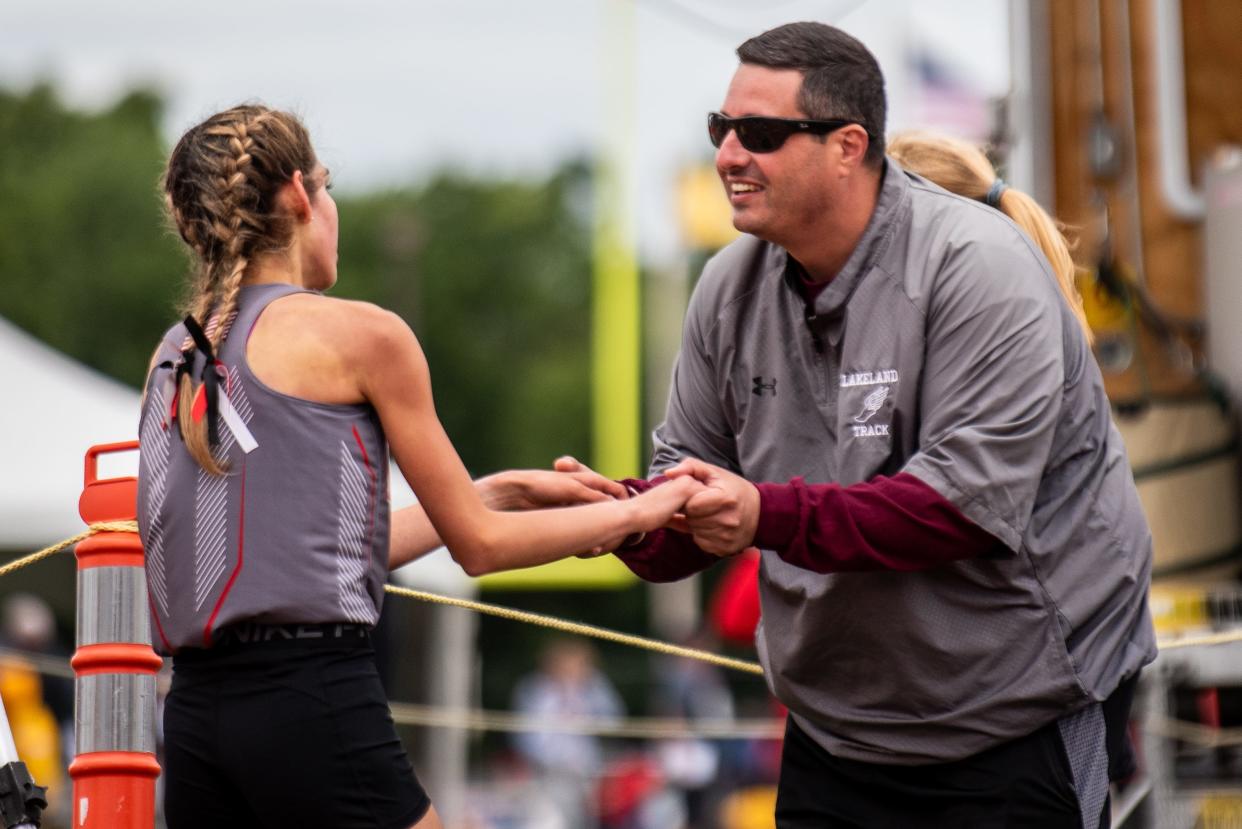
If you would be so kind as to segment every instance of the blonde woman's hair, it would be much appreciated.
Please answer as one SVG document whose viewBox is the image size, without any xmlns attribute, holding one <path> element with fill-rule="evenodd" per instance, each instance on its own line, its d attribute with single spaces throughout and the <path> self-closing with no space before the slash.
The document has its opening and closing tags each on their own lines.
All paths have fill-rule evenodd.
<svg viewBox="0 0 1242 829">
<path fill-rule="evenodd" d="M 1076 268 L 1072 259 L 1068 240 L 1058 223 L 1029 195 L 1012 187 L 994 188 L 998 181 L 995 171 L 982 151 L 967 142 L 946 136 L 924 132 L 907 132 L 895 136 L 886 150 L 901 166 L 956 194 L 980 201 L 987 201 L 1011 219 L 1036 242 L 1051 265 L 1061 291 L 1090 344 L 1094 340 L 1075 281 Z"/>
<path fill-rule="evenodd" d="M 313 195 L 318 184 L 311 179 L 318 163 L 306 130 L 296 116 L 259 105 L 241 105 L 216 114 L 187 131 L 175 146 L 162 179 L 166 210 L 180 237 L 194 254 L 195 264 L 183 310 L 202 325 L 213 348 L 218 351 L 236 315 L 237 300 L 245 270 L 257 255 L 287 248 L 292 238 L 293 219 L 276 208 L 278 190 L 301 170 L 309 194 Z M 187 449 L 203 469 L 218 476 L 226 471 L 222 457 L 217 457 L 209 441 L 207 419 L 194 422 L 191 416 L 192 401 L 201 383 L 185 372 L 180 377 L 177 420 Z"/>
</svg>

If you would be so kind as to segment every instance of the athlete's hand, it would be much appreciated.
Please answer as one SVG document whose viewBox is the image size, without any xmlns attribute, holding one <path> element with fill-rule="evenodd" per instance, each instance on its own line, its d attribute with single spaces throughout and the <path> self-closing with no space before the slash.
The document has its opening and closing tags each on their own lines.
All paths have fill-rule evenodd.
<svg viewBox="0 0 1242 829">
<path fill-rule="evenodd" d="M 635 543 L 633 539 L 640 538 L 642 534 L 663 527 L 673 527 L 685 532 L 684 519 L 681 510 L 687 497 L 703 487 L 692 487 L 683 492 L 680 487 L 665 491 L 660 497 L 660 505 L 657 509 L 658 515 L 664 516 L 664 521 L 656 526 L 644 529 L 640 529 L 623 538 L 615 538 L 603 547 L 597 547 L 589 553 L 582 553 L 582 556 L 599 556 L 600 552 L 613 551 L 625 548 L 625 542 Z M 565 474 L 582 475 L 586 476 L 582 480 L 592 486 L 602 486 L 603 482 L 614 483 L 574 457 L 564 455 L 555 460 L 554 469 Z M 638 495 L 627 490 L 625 497 L 640 498 L 669 485 L 666 482 Z M 669 503 L 677 502 L 671 509 L 667 508 L 666 497 Z"/>
<path fill-rule="evenodd" d="M 600 474 L 571 456 L 565 455 L 556 459 L 553 466 L 554 470 L 559 473 L 570 475 L 585 485 L 606 493 L 615 498 L 624 500 L 629 497 L 629 492 L 625 486 Z"/>
<path fill-rule="evenodd" d="M 689 498 L 684 506 L 685 520 L 674 520 L 671 527 L 692 534 L 697 546 L 704 551 L 719 556 L 732 555 L 752 545 L 758 522 L 760 502 L 758 490 L 751 482 L 729 471 L 696 459 L 687 459 L 663 473 L 668 477 L 677 480 L 692 478 L 705 486 L 701 491 Z"/>
<path fill-rule="evenodd" d="M 476 487 L 485 504 L 492 510 L 513 511 L 572 505 L 627 498 L 627 492 L 623 486 L 583 467 L 583 471 L 560 472 L 545 470 L 510 470 L 487 476 L 476 481 Z"/>
<path fill-rule="evenodd" d="M 557 473 L 571 475 L 586 485 L 606 492 L 621 500 L 630 498 L 630 492 L 626 487 L 601 475 L 571 456 L 565 455 L 554 460 L 554 469 Z M 623 545 L 629 536 L 623 536 L 612 540 L 608 543 L 579 555 L 583 557 L 597 556 L 607 552 L 615 551 Z M 634 536 L 638 536 L 637 531 Z"/>
<path fill-rule="evenodd" d="M 648 532 L 668 526 L 674 519 L 674 515 L 679 515 L 687 505 L 688 501 L 705 491 L 705 486 L 692 476 L 672 478 L 632 497 L 631 502 L 635 516 L 634 532 Z"/>
</svg>

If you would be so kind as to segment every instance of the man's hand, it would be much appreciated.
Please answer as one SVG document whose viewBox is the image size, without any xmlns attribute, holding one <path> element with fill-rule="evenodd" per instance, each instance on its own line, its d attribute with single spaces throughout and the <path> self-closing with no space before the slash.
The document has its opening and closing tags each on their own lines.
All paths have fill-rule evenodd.
<svg viewBox="0 0 1242 829">
<path fill-rule="evenodd" d="M 696 545 L 705 552 L 720 556 L 732 555 L 751 545 L 757 528 L 760 506 L 759 492 L 752 483 L 724 469 L 696 459 L 687 459 L 663 473 L 670 478 L 692 476 L 707 488 L 693 496 L 685 503 L 685 521 L 675 520 L 670 526 L 692 534 Z"/>
</svg>

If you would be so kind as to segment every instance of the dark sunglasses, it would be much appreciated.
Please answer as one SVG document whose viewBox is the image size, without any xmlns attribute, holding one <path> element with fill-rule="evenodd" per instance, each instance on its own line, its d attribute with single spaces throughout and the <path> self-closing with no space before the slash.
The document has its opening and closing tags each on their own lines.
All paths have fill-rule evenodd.
<svg viewBox="0 0 1242 829">
<path fill-rule="evenodd" d="M 778 150 L 791 135 L 797 132 L 804 132 L 821 135 L 827 134 L 845 126 L 860 123 L 853 120 L 838 119 L 824 120 L 815 120 L 752 116 L 731 118 L 712 111 L 708 116 L 708 133 L 713 146 L 719 149 L 731 129 L 735 132 L 740 143 L 747 151 L 755 153 L 769 153 Z"/>
</svg>

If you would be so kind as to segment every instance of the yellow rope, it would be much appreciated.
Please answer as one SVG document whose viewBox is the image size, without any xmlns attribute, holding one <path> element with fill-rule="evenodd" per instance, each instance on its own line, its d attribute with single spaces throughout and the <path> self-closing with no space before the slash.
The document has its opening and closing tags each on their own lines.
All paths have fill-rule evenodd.
<svg viewBox="0 0 1242 829">
<path fill-rule="evenodd" d="M 517 712 L 456 708 L 396 702 L 391 702 L 389 706 L 395 722 L 404 725 L 509 733 L 547 732 L 592 735 L 605 737 L 651 739 L 671 739 L 693 737 L 708 739 L 779 739 L 784 732 L 785 719 L 762 719 L 691 721 L 679 718 L 639 717 L 616 718 L 563 715 L 528 715 Z"/>
<path fill-rule="evenodd" d="M 1151 733 L 1167 738 L 1176 739 L 1207 748 L 1218 748 L 1242 745 L 1242 728 L 1223 728 L 1156 715 L 1148 717 L 1144 723 L 1144 728 Z"/>
<path fill-rule="evenodd" d="M 89 525 L 88 529 L 72 537 L 28 555 L 20 558 L 0 567 L 0 578 L 13 572 L 57 553 L 99 532 L 137 532 L 137 521 L 120 521 L 118 522 L 100 522 Z"/>
<path fill-rule="evenodd" d="M 548 627 L 575 634 L 588 636 L 672 655 L 695 659 L 740 671 L 760 675 L 764 674 L 761 666 L 756 663 L 722 656 L 706 651 L 674 645 L 634 635 L 625 634 L 594 626 L 494 605 L 387 585 L 385 591 L 401 596 L 468 609 L 477 612 Z M 87 530 L 63 541 L 0 567 L 0 577 L 55 554 L 98 532 L 137 532 L 137 523 L 133 521 L 103 522 L 90 525 Z"/>
<path fill-rule="evenodd" d="M 1242 629 L 1230 631 L 1216 633 L 1163 639 L 1157 640 L 1158 649 L 1162 651 L 1195 646 L 1224 644 L 1238 641 L 1242 641 Z"/>
<path fill-rule="evenodd" d="M 519 732 L 545 731 L 614 737 L 652 739 L 691 737 L 706 739 L 757 739 L 780 738 L 785 724 L 784 719 L 688 720 L 677 718 L 643 717 L 607 718 L 530 715 L 513 712 L 438 706 L 392 701 L 390 707 L 395 722 L 402 725 L 510 733 Z M 1152 734 L 1210 748 L 1242 745 L 1242 728 L 1220 728 L 1149 713 L 1142 722 L 1142 729 Z M 45 675 L 73 679 L 75 674 L 67 658 L 0 647 L 0 663 L 11 661 L 26 665 Z"/>
<path fill-rule="evenodd" d="M 763 670 L 759 663 L 722 656 L 703 650 L 680 646 L 630 634 L 626 634 L 595 626 L 476 601 L 451 597 L 423 591 L 386 585 L 384 590 L 395 595 L 466 609 L 511 620 L 543 626 L 578 635 L 588 636 L 652 651 L 701 661 L 741 672 L 762 676 Z M 137 521 L 96 522 L 81 533 L 0 567 L 0 577 L 55 554 L 99 532 L 137 532 Z M 1157 640 L 1159 650 L 1169 650 L 1186 647 L 1216 645 L 1242 641 L 1242 629 L 1217 633 Z"/>
<path fill-rule="evenodd" d="M 592 637 L 662 653 L 694 659 L 743 672 L 762 675 L 762 667 L 756 663 L 717 655 L 703 650 L 674 645 L 634 635 L 621 633 L 591 625 L 563 620 L 553 617 L 465 599 L 455 598 L 417 590 L 386 585 L 384 590 L 393 594 L 466 609 L 503 618 L 552 628 L 574 634 Z"/>
</svg>

